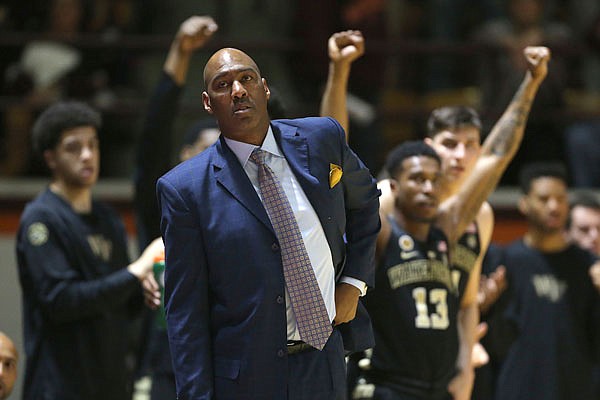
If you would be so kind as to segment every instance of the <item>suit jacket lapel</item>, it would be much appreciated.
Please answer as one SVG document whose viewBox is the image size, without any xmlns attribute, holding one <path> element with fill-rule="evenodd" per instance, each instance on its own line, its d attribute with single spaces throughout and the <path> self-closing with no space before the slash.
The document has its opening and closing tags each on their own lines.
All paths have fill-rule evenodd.
<svg viewBox="0 0 600 400">
<path fill-rule="evenodd" d="M 246 173 L 240 164 L 236 156 L 229 148 L 222 137 L 216 144 L 216 156 L 213 161 L 213 167 L 216 180 L 220 184 L 247 209 L 269 229 L 274 233 L 274 231 L 264 207 Z"/>
<path fill-rule="evenodd" d="M 324 229 L 327 225 L 326 223 L 331 213 L 330 207 L 331 199 L 329 196 L 328 187 L 321 182 L 311 173 L 311 166 L 309 160 L 309 152 L 308 141 L 306 137 L 298 133 L 296 128 L 290 127 L 286 125 L 272 124 L 274 136 L 286 158 L 286 159 L 303 190 L 318 216 Z M 328 181 L 324 184 L 328 186 Z M 328 233 L 325 228 L 326 234 Z"/>
</svg>

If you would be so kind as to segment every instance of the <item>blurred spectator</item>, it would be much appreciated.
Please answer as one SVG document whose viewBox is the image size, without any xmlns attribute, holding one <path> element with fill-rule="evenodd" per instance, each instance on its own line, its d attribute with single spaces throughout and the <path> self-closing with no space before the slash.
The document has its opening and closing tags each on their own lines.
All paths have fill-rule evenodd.
<svg viewBox="0 0 600 400">
<path fill-rule="evenodd" d="M 571 202 L 571 207 L 567 227 L 570 239 L 583 248 L 600 257 L 600 203 L 593 193 L 589 192 L 577 192 Z"/>
<path fill-rule="evenodd" d="M 144 289 L 148 304 L 156 307 L 159 296 L 152 274 L 153 261 L 164 247 L 160 238 L 151 243 L 137 260 L 130 263 L 124 226 L 113 209 L 93 200 L 92 189 L 97 182 L 99 169 L 99 148 L 98 131 L 101 116 L 82 102 L 58 102 L 44 111 L 34 125 L 32 137 L 35 149 L 44 160 L 52 176 L 49 186 L 27 205 L 21 217 L 17 238 L 18 271 L 23 297 L 24 342 L 27 356 L 23 399 L 103 399 L 124 400 L 131 398 L 132 374 L 128 358 L 131 354 L 131 339 L 135 336 L 132 320 L 142 311 Z"/>
<path fill-rule="evenodd" d="M 582 56 L 581 64 L 581 81 L 582 91 L 578 97 L 585 100 L 578 102 L 581 111 L 596 115 L 587 117 L 569 125 L 565 133 L 565 146 L 572 184 L 574 187 L 600 188 L 600 119 L 597 106 L 600 102 L 600 77 L 598 73 L 600 66 L 600 10 L 599 10 L 595 19 L 582 33 L 591 51 Z M 598 4 L 595 9 L 600 9 Z"/>
<path fill-rule="evenodd" d="M 567 227 L 568 234 L 571 240 L 582 248 L 591 252 L 596 256 L 600 256 L 600 203 L 593 193 L 589 192 L 577 192 L 571 202 L 571 207 Z M 595 399 L 600 398 L 600 364 L 597 359 L 593 370 L 594 378 Z M 600 289 L 600 264 L 595 264 L 590 270 L 590 274 L 597 289 Z"/>
<path fill-rule="evenodd" d="M 135 204 L 136 225 L 138 232 L 138 244 L 141 250 L 160 235 L 160 212 L 156 197 L 156 180 L 171 168 L 171 152 L 173 140 L 173 124 L 179 108 L 180 98 L 184 89 L 192 56 L 201 49 L 217 30 L 218 26 L 210 16 L 191 16 L 182 23 L 171 45 L 145 115 L 137 155 L 135 181 Z M 142 347 L 142 351 L 147 350 L 143 367 L 148 367 L 152 380 L 150 399 L 155 400 L 174 398 L 176 394 L 175 379 L 165 326 L 155 324 L 155 315 L 150 315 L 146 320 L 147 343 Z M 179 161 L 183 161 L 199 153 L 218 140 L 219 132 L 215 120 L 207 117 L 193 125 L 185 136 L 183 145 L 179 154 Z"/>
<path fill-rule="evenodd" d="M 12 10 L 18 20 L 20 14 L 22 22 L 17 24 L 28 30 L 39 28 L 39 36 L 25 45 L 18 60 L 7 67 L 4 76 L 4 93 L 21 101 L 13 101 L 4 109 L 3 122 L 4 139 L 2 160 L 0 167 L 0 175 L 15 176 L 31 173 L 38 174 L 43 169 L 41 165 L 33 165 L 29 142 L 29 132 L 33 120 L 41 110 L 49 104 L 60 99 L 71 98 L 86 100 L 103 109 L 114 107 L 119 96 L 131 90 L 118 90 L 131 84 L 130 72 L 133 66 L 131 53 L 119 47 L 107 46 L 100 48 L 81 45 L 77 41 L 84 32 L 104 32 L 103 40 L 116 40 L 116 31 L 131 31 L 135 27 L 132 16 L 133 2 L 127 0 L 107 2 L 111 7 L 113 19 L 99 19 L 103 15 L 94 13 L 91 22 L 87 22 L 87 2 L 83 0 L 52 0 L 42 8 L 37 2 L 27 6 L 14 4 Z M 110 112 L 105 119 L 105 130 L 112 135 L 106 137 L 103 146 L 110 146 L 112 151 L 105 151 L 104 169 L 112 176 L 124 170 L 121 162 L 116 168 L 112 165 L 119 163 L 121 154 L 128 151 L 126 140 L 133 142 L 132 127 L 123 115 L 118 115 L 118 121 Z M 22 11 L 27 8 L 32 8 L 32 15 L 24 19 Z M 93 4 L 99 9 L 101 0 Z M 41 12 L 44 19 L 38 17 Z"/>
<path fill-rule="evenodd" d="M 17 370 L 18 354 L 14 344 L 10 338 L 7 335 L 0 331 L 0 400 L 7 399 L 10 395 L 17 377 Z"/>
<path fill-rule="evenodd" d="M 584 120 L 574 123 L 567 127 L 565 134 L 565 146 L 572 184 L 574 187 L 585 188 L 600 188 L 600 117 L 588 120 Z"/>
<path fill-rule="evenodd" d="M 81 0 L 53 0 L 50 8 L 43 38 L 29 43 L 23 50 L 20 61 L 8 68 L 6 76 L 6 85 L 10 94 L 22 97 L 22 103 L 12 104 L 4 111 L 5 148 L 4 156 L 0 165 L 0 175 L 18 175 L 26 172 L 31 156 L 29 141 L 29 131 L 38 109 L 62 97 L 65 90 L 64 80 L 66 76 L 81 64 L 81 51 L 59 40 L 73 39 L 79 31 L 83 15 Z"/>
<path fill-rule="evenodd" d="M 524 162 L 548 160 L 563 160 L 563 127 L 560 113 L 564 105 L 564 92 L 567 86 L 567 78 L 564 61 L 555 55 L 564 49 L 571 35 L 568 26 L 546 17 L 546 0 L 510 0 L 507 5 L 507 18 L 499 18 L 486 23 L 476 31 L 474 38 L 490 47 L 484 56 L 481 72 L 482 103 L 485 125 L 490 125 L 491 121 L 495 121 L 512 97 L 512 89 L 520 80 L 525 67 L 521 53 L 521 49 L 527 46 L 543 45 L 556 49 L 548 77 L 540 89 L 531 110 L 523 143 L 515 159 L 504 174 L 502 182 L 506 184 L 517 184 L 517 171 Z"/>
<path fill-rule="evenodd" d="M 488 321 L 490 328 L 490 336 L 495 339 L 490 354 L 497 354 L 503 359 L 496 387 L 496 399 L 509 400 L 548 400 L 592 399 L 592 365 L 600 351 L 599 331 L 600 299 L 589 275 L 589 268 L 595 263 L 595 256 L 568 242 L 565 232 L 568 210 L 566 170 L 560 163 L 537 163 L 527 165 L 521 172 L 521 186 L 523 195 L 518 204 L 519 209 L 525 216 L 528 222 L 528 229 L 523 237 L 509 245 L 503 253 L 502 262 L 505 266 L 509 286 L 497 303 L 493 314 Z"/>
</svg>

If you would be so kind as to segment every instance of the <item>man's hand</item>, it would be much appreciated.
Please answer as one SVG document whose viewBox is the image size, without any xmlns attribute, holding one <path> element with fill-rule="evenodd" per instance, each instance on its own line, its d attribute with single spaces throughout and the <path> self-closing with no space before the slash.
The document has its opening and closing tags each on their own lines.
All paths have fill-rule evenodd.
<svg viewBox="0 0 600 400">
<path fill-rule="evenodd" d="M 147 276 L 153 273 L 153 266 L 155 258 L 164 254 L 164 246 L 162 238 L 156 238 L 151 244 L 146 247 L 141 256 L 127 267 L 128 271 L 135 276 L 142 282 L 147 278 Z"/>
<path fill-rule="evenodd" d="M 507 288 L 506 273 L 505 267 L 501 265 L 493 272 L 489 276 L 481 275 L 478 296 L 478 301 L 480 312 L 483 314 L 487 313 L 493 304 L 497 301 L 500 296 Z"/>
<path fill-rule="evenodd" d="M 345 283 L 341 283 L 336 285 L 335 295 L 336 315 L 334 319 L 334 325 L 337 325 L 351 321 L 355 317 L 360 294 L 360 290 L 356 287 L 350 284 Z"/>
<path fill-rule="evenodd" d="M 596 289 L 600 292 L 600 261 L 598 261 L 590 267 L 589 272 L 589 274 Z"/>
<path fill-rule="evenodd" d="M 212 18 L 208 16 L 192 16 L 184 21 L 181 25 L 176 37 L 176 41 L 179 49 L 182 53 L 190 53 L 202 47 L 218 29 L 218 26 Z"/>
<path fill-rule="evenodd" d="M 171 45 L 163 67 L 164 72 L 172 78 L 177 85 L 181 86 L 185 84 L 187 74 L 192 56 L 196 50 L 204 46 L 213 34 L 217 31 L 218 27 L 214 20 L 208 16 L 192 16 L 185 20 L 181 25 Z"/>
<path fill-rule="evenodd" d="M 485 348 L 481 345 L 480 341 L 487 332 L 488 327 L 486 323 L 483 322 L 478 324 L 475 338 L 476 342 L 473 347 L 471 355 L 471 363 L 473 368 L 478 368 L 485 365 L 489 362 L 489 356 Z"/>
<path fill-rule="evenodd" d="M 460 372 L 452 379 L 448 385 L 448 391 L 452 396 L 453 400 L 468 400 L 471 398 L 471 394 L 473 386 L 475 376 L 473 368 L 466 368 Z"/>
<path fill-rule="evenodd" d="M 547 47 L 539 46 L 530 46 L 525 48 L 523 52 L 527 63 L 527 67 L 532 77 L 536 81 L 541 82 L 546 76 L 548 72 L 547 64 L 551 57 L 550 51 Z"/>
<path fill-rule="evenodd" d="M 348 31 L 339 32 L 334 34 L 329 38 L 328 45 L 328 52 L 330 60 L 335 63 L 339 63 L 343 62 L 349 64 L 364 54 L 365 47 L 364 44 L 364 39 L 361 32 L 359 31 L 348 30 Z"/>
<path fill-rule="evenodd" d="M 161 301 L 161 296 L 159 286 L 155 279 L 153 274 L 148 274 L 142 283 L 142 288 L 143 286 L 145 304 L 151 309 L 153 310 L 157 309 L 160 305 Z"/>
</svg>

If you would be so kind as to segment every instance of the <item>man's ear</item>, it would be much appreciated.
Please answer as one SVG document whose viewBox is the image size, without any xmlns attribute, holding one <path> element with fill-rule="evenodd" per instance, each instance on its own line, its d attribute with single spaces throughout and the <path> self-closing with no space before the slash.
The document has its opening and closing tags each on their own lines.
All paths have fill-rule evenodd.
<svg viewBox="0 0 600 400">
<path fill-rule="evenodd" d="M 53 171 L 56 167 L 55 154 L 53 150 L 45 150 L 43 153 L 43 157 L 46 164 L 49 170 Z"/>
<path fill-rule="evenodd" d="M 212 108 L 210 103 L 210 99 L 207 92 L 205 90 L 202 94 L 202 99 L 204 108 L 208 113 L 212 115 L 213 113 Z"/>
<path fill-rule="evenodd" d="M 266 94 L 267 100 L 270 98 L 270 90 L 268 86 L 267 82 L 265 78 L 261 78 L 262 80 L 263 86 Z"/>
<path fill-rule="evenodd" d="M 433 142 L 432 138 L 428 137 L 426 137 L 423 139 L 426 144 L 430 146 L 434 145 L 433 144 Z"/>
<path fill-rule="evenodd" d="M 528 207 L 528 202 L 525 196 L 522 196 L 519 200 L 517 206 L 518 204 L 518 209 L 522 214 L 526 216 L 528 212 L 529 206 Z"/>
<path fill-rule="evenodd" d="M 389 189 L 391 193 L 395 193 L 398 189 L 398 184 L 397 180 L 392 178 L 388 178 L 388 181 Z"/>
</svg>

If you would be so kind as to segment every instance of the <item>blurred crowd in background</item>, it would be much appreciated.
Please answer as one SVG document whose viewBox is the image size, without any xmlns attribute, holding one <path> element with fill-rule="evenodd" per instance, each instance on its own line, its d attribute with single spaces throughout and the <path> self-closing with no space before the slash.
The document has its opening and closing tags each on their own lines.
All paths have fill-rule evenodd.
<svg viewBox="0 0 600 400">
<path fill-rule="evenodd" d="M 104 120 L 102 132 L 102 177 L 128 178 L 132 174 L 136 141 L 141 125 L 142 114 L 176 27 L 189 15 L 212 15 L 220 27 L 213 41 L 194 58 L 192 69 L 199 71 L 213 49 L 231 45 L 252 53 L 285 104 L 288 116 L 318 115 L 320 98 L 327 75 L 327 37 L 343 29 L 361 29 L 366 41 L 366 54 L 353 65 L 348 105 L 353 133 L 350 144 L 376 175 L 386 155 L 381 152 L 407 139 L 421 139 L 429 111 L 441 105 L 464 104 L 475 107 L 483 116 L 485 134 L 509 102 L 525 68 L 520 51 L 527 45 L 548 45 L 553 52 L 552 70 L 541 88 L 532 109 L 523 145 L 503 178 L 502 184 L 515 185 L 520 164 L 537 160 L 562 160 L 568 164 L 571 184 L 576 187 L 600 187 L 600 3 L 596 0 L 483 0 L 476 2 L 461 0 L 304 0 L 300 1 L 258 0 L 165 1 L 151 0 L 7 0 L 0 5 L 0 177 L 33 177 L 43 174 L 42 163 L 33 158 L 29 139 L 32 122 L 46 106 L 59 99 L 82 99 L 103 112 Z M 204 114 L 201 102 L 201 73 L 192 73 L 182 100 L 181 128 Z"/>
</svg>

